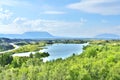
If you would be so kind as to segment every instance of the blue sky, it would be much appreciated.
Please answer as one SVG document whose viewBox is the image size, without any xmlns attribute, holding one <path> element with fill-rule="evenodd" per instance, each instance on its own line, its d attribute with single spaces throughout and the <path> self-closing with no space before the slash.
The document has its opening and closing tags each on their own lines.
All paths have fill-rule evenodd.
<svg viewBox="0 0 120 80">
<path fill-rule="evenodd" d="M 52 35 L 59 36 L 78 37 L 92 37 L 98 34 L 107 33 L 111 33 L 120 35 L 120 0 L 0 0 L 0 33 L 8 34 L 6 33 L 15 34 L 19 34 L 30 31 L 46 31 L 52 34 Z"/>
</svg>

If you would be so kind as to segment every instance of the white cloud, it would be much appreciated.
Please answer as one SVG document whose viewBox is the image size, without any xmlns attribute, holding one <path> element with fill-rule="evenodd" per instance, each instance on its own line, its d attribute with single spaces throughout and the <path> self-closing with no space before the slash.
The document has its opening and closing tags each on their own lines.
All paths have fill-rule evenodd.
<svg viewBox="0 0 120 80">
<path fill-rule="evenodd" d="M 44 14 L 65 14 L 65 12 L 59 11 L 45 11 Z"/>
<path fill-rule="evenodd" d="M 26 18 L 22 18 L 18 17 L 14 19 L 13 22 L 14 23 L 21 24 L 26 21 L 28 20 Z"/>
<path fill-rule="evenodd" d="M 4 11 L 3 10 L 3 8 L 0 8 L 0 12 Z"/>
<path fill-rule="evenodd" d="M 8 10 L 4 10 L 3 8 L 0 8 L 0 23 L 1 23 L 6 21 L 6 23 L 8 19 L 9 20 L 13 14 L 12 12 Z"/>
<path fill-rule="evenodd" d="M 81 21 L 77 22 L 69 22 L 63 21 L 47 20 L 39 19 L 31 20 L 24 18 L 23 18 L 17 17 L 19 18 L 15 18 L 10 24 L 0 24 L 0 33 L 4 33 L 15 34 L 13 33 L 17 34 L 16 33 L 18 34 L 30 31 L 46 31 L 56 36 L 62 36 L 77 37 L 86 37 L 84 36 L 88 37 L 95 36 L 97 34 L 105 33 L 109 33 L 120 34 L 120 26 L 102 27 L 93 27 L 89 26 L 89 28 L 87 27 L 88 28 L 84 28 L 84 24 L 86 23 L 86 20 L 82 18 L 81 17 Z"/>
<path fill-rule="evenodd" d="M 1 19 L 0 28 L 0 33 L 7 33 L 12 34 L 16 33 L 18 34 L 30 31 L 46 31 L 53 34 L 53 35 L 60 36 L 66 36 L 73 37 L 71 36 L 78 37 L 85 36 L 89 37 L 87 36 L 94 36 L 95 34 L 106 33 L 106 32 L 108 33 L 112 32 L 110 33 L 115 33 L 120 34 L 120 26 L 116 27 L 117 26 L 109 27 L 100 26 L 98 27 L 94 26 L 94 27 L 89 26 L 89 27 L 84 26 L 84 25 L 87 21 L 86 19 L 82 18 L 81 17 L 80 21 L 76 22 L 59 21 L 53 20 L 48 20 L 38 19 L 32 20 L 25 18 L 19 17 L 15 17 L 17 18 L 12 17 L 13 19 L 11 21 L 11 16 L 13 16 L 14 15 L 8 13 L 13 13 L 9 10 L 5 10 L 2 8 L 0 8 L 0 14 L 8 14 L 10 15 L 9 18 L 7 15 L 7 17 L 2 15 L 0 15 L 1 16 L 0 21 Z M 3 20 L 6 19 L 10 20 L 10 22 L 8 23 L 3 23 L 2 20 Z M 105 22 L 105 21 L 106 20 L 102 21 Z"/>
<path fill-rule="evenodd" d="M 0 33 L 4 33 L 8 34 L 6 33 L 13 34 L 15 33 L 19 34 L 30 31 L 46 31 L 56 35 L 64 36 L 63 35 L 67 36 L 67 35 L 71 36 L 72 35 L 76 35 L 76 31 L 78 32 L 80 28 L 86 21 L 86 19 L 81 18 L 81 20 L 77 22 L 69 22 L 63 21 L 47 20 L 39 19 L 31 20 L 26 18 L 18 17 L 11 19 L 11 16 L 13 16 L 12 12 L 9 10 L 5 10 L 2 8 L 0 8 L 0 15 L 1 13 L 0 18 L 1 21 L 0 26 Z M 4 23 L 6 20 L 4 19 L 8 19 L 8 21 L 11 21 L 8 23 Z"/>
<path fill-rule="evenodd" d="M 81 0 L 80 2 L 71 4 L 67 6 L 68 8 L 75 9 L 86 12 L 90 13 L 94 13 L 104 15 L 120 15 L 120 0 Z"/>
<path fill-rule="evenodd" d="M 81 19 L 81 21 L 77 22 L 67 22 L 63 21 L 47 20 L 40 20 L 42 19 L 31 20 L 24 18 L 22 18 L 18 17 L 20 18 L 16 18 L 9 24 L 0 24 L 0 32 L 3 33 L 8 33 L 12 34 L 16 33 L 18 34 L 30 31 L 46 31 L 51 33 L 55 35 L 62 36 L 71 36 L 75 35 L 73 36 L 77 36 L 80 35 L 75 32 L 79 32 L 79 30 L 85 22 L 83 22 L 85 21 Z"/>
</svg>

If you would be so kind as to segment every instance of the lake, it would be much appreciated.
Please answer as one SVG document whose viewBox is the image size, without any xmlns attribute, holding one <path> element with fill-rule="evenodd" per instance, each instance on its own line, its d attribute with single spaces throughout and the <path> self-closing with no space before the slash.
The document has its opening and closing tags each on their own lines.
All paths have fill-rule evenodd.
<svg viewBox="0 0 120 80">
<path fill-rule="evenodd" d="M 46 46 L 45 47 L 42 51 L 41 49 L 40 52 L 47 52 L 51 55 L 49 57 L 43 58 L 43 60 L 44 62 L 59 58 L 65 59 L 66 58 L 72 55 L 74 54 L 72 53 L 77 54 L 78 54 L 82 53 L 83 49 L 83 46 L 85 46 L 89 44 L 87 43 L 83 44 L 54 44 Z"/>
<path fill-rule="evenodd" d="M 44 62 L 57 59 L 60 58 L 64 59 L 73 55 L 74 52 L 74 54 L 78 54 L 82 53 L 83 49 L 83 46 L 85 46 L 89 44 L 90 43 L 78 44 L 59 44 L 61 43 L 57 44 L 48 45 L 44 47 L 43 48 L 45 49 L 38 51 L 41 52 L 47 52 L 51 55 L 49 57 L 43 58 L 43 60 Z M 21 53 L 13 54 L 13 56 L 28 56 L 32 53 L 33 54 L 35 54 L 35 52 L 24 52 L 26 53 Z"/>
</svg>

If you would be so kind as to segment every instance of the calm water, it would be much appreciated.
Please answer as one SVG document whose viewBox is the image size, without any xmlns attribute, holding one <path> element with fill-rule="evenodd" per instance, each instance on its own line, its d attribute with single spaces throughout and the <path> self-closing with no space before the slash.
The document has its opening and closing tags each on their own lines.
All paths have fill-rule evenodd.
<svg viewBox="0 0 120 80">
<path fill-rule="evenodd" d="M 78 54 L 82 53 L 83 49 L 83 46 L 85 46 L 89 43 L 84 43 L 86 44 L 55 44 L 46 46 L 45 49 L 44 49 L 39 52 L 47 52 L 51 55 L 49 57 L 43 58 L 43 61 L 47 61 L 55 59 L 60 58 L 64 59 L 72 55 L 74 54 L 72 53 Z"/>
<path fill-rule="evenodd" d="M 43 60 L 44 62 L 59 58 L 65 59 L 66 58 L 72 55 L 74 54 L 72 53 L 77 54 L 78 54 L 82 53 L 83 49 L 83 46 L 85 46 L 89 44 L 87 43 L 83 44 L 54 44 L 46 46 L 45 46 L 43 50 L 40 50 L 40 52 L 47 52 L 51 55 L 49 57 L 43 58 Z M 13 56 L 28 56 L 31 54 L 29 53 L 35 54 L 35 52 L 24 52 L 26 53 L 21 53 L 13 54 Z"/>
</svg>

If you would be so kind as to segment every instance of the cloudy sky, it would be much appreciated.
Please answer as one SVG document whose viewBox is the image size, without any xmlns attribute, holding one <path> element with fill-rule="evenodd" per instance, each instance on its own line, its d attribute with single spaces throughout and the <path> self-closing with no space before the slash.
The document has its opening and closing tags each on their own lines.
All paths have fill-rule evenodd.
<svg viewBox="0 0 120 80">
<path fill-rule="evenodd" d="M 120 0 L 0 0 L 0 33 L 8 34 L 6 33 L 15 34 L 19 34 L 30 31 L 46 31 L 52 34 L 52 35 L 59 36 L 78 37 L 92 37 L 98 34 L 107 33 L 112 33 L 120 35 Z"/>
</svg>

